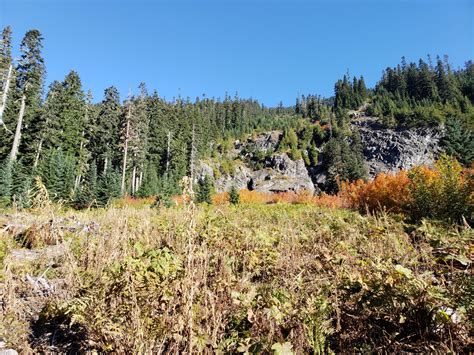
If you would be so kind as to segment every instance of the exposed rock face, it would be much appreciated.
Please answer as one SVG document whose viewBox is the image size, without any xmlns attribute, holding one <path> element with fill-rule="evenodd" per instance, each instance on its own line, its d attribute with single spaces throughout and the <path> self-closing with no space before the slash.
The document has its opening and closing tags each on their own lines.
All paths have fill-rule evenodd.
<svg viewBox="0 0 474 355">
<path fill-rule="evenodd" d="M 230 190 L 232 185 L 239 189 L 247 188 L 261 192 L 277 192 L 306 190 L 314 193 L 315 188 L 309 175 L 303 160 L 301 159 L 294 161 L 289 158 L 288 155 L 284 154 L 273 154 L 269 160 L 267 160 L 265 168 L 257 170 L 253 170 L 245 166 L 238 166 L 233 176 L 224 176 L 220 177 L 215 180 L 215 184 L 217 192 Z M 199 176 L 208 175 L 213 176 L 212 172 L 212 168 L 205 164 L 201 164 Z"/>
<path fill-rule="evenodd" d="M 241 160 L 231 176 L 222 176 L 215 179 L 215 184 L 217 192 L 228 191 L 233 186 L 239 189 L 251 189 L 262 192 L 276 192 L 305 190 L 313 192 L 320 189 L 314 186 L 324 186 L 327 174 L 322 160 L 316 167 L 306 167 L 302 159 L 293 162 L 286 153 L 276 153 L 282 135 L 282 131 L 272 131 L 250 137 L 242 142 L 236 141 L 233 149 L 226 155 L 232 159 L 237 158 Z M 431 165 L 441 152 L 439 144 L 441 134 L 438 130 L 431 128 L 403 129 L 399 128 L 395 129 L 383 128 L 373 117 L 359 117 L 352 122 L 353 127 L 359 130 L 364 148 L 364 155 L 370 176 L 373 177 L 381 172 L 395 172 L 401 169 L 408 169 L 416 165 Z M 241 161 L 250 161 L 258 151 L 269 153 L 274 152 L 264 159 L 263 168 L 253 169 Z M 208 175 L 214 178 L 213 167 L 202 162 L 196 177 L 201 178 Z"/>
<path fill-rule="evenodd" d="M 254 148 L 257 150 L 266 151 L 272 150 L 270 151 L 276 151 L 279 143 L 282 137 L 282 132 L 277 130 L 273 131 L 267 132 L 259 134 L 255 137 L 250 137 L 247 139 L 246 146 Z"/>
<path fill-rule="evenodd" d="M 439 144 L 441 134 L 437 129 L 429 128 L 403 129 L 403 128 L 392 129 L 384 128 L 373 119 L 365 119 L 367 120 L 353 122 L 353 125 L 358 127 L 364 147 L 364 156 L 369 169 L 369 173 L 372 177 L 381 172 L 395 172 L 401 169 L 408 169 L 416 165 L 432 165 L 434 161 L 439 155 L 441 150 Z"/>
</svg>

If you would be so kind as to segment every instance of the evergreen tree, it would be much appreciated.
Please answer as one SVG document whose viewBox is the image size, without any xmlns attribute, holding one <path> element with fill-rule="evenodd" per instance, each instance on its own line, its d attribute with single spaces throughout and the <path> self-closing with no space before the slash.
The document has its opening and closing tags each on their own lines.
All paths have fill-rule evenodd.
<svg viewBox="0 0 474 355">
<path fill-rule="evenodd" d="M 120 141 L 120 132 L 118 128 L 120 123 L 120 119 L 122 112 L 118 90 L 114 87 L 110 87 L 105 90 L 104 99 L 99 106 L 99 111 L 96 118 L 93 140 L 91 143 L 92 154 L 92 158 L 97 161 L 103 172 L 110 168 L 118 167 L 120 165 L 121 155 L 119 147 Z"/>
<path fill-rule="evenodd" d="M 229 202 L 234 205 L 236 205 L 240 203 L 240 197 L 239 192 L 235 186 L 236 185 L 232 185 L 230 190 L 229 193 Z"/>
<path fill-rule="evenodd" d="M 4 207 L 9 206 L 11 202 L 12 192 L 12 186 L 13 182 L 12 175 L 12 171 L 13 165 L 11 161 L 7 159 L 0 166 L 0 207 Z"/>
<path fill-rule="evenodd" d="M 112 199 L 117 198 L 121 196 L 120 175 L 112 169 L 107 169 L 105 173 L 103 173 L 99 180 L 97 192 L 97 199 L 98 205 L 103 207 L 108 205 Z"/>
<path fill-rule="evenodd" d="M 35 171 L 32 172 L 30 167 L 26 166 L 20 158 L 20 160 L 12 162 L 12 185 L 11 196 L 12 204 L 19 208 L 26 208 L 30 206 L 31 201 L 31 191 L 33 184 L 33 179 Z"/>
<path fill-rule="evenodd" d="M 21 137 L 19 149 L 19 155 L 23 156 L 25 164 L 32 164 L 36 156 L 39 143 L 41 136 L 42 121 L 41 114 L 41 97 L 43 90 L 45 71 L 44 60 L 41 53 L 43 37 L 38 30 L 30 30 L 25 35 L 21 43 L 20 48 L 21 55 L 16 68 L 17 80 L 16 78 L 17 93 L 21 96 L 25 96 L 25 108 L 23 120 L 21 127 Z"/>
<path fill-rule="evenodd" d="M 4 110 L 0 114 L 0 161 L 5 160 L 9 154 L 11 150 L 13 139 L 13 135 L 8 132 L 5 128 L 10 130 L 13 129 L 15 110 L 15 101 L 16 97 L 15 86 L 15 73 L 13 69 L 11 49 L 11 38 L 12 32 L 10 27 L 4 28 L 0 42 L 0 110 Z M 8 92 L 4 102 L 3 95 L 7 88 L 6 86 L 9 74 L 10 66 L 12 67 L 12 71 L 10 77 L 10 81 L 8 87 Z"/>
<path fill-rule="evenodd" d="M 360 141 L 360 136 L 356 133 L 353 134 L 351 145 L 350 145 L 345 137 L 336 137 L 329 140 L 324 149 L 324 155 L 325 165 L 327 169 L 326 190 L 329 192 L 334 193 L 338 191 L 340 182 L 345 181 L 353 181 L 366 178 L 367 174 L 362 152 L 362 145 Z"/>
<path fill-rule="evenodd" d="M 95 162 L 92 162 L 84 178 L 84 180 L 80 186 L 76 191 L 74 201 L 74 203 L 77 208 L 81 208 L 95 204 L 97 204 L 98 192 L 97 166 Z"/>
<path fill-rule="evenodd" d="M 74 193 L 75 176 L 76 168 L 76 160 L 71 156 L 66 154 L 61 150 L 51 150 L 46 151 L 44 159 L 40 163 L 38 171 L 41 178 L 50 195 L 50 198 L 54 201 L 64 201 L 68 202 L 71 201 Z"/>
<path fill-rule="evenodd" d="M 79 76 L 76 72 L 71 71 L 60 85 L 56 84 L 50 88 L 55 91 L 49 96 L 56 107 L 56 114 L 49 122 L 49 133 L 51 145 L 50 148 L 61 148 L 64 153 L 71 155 L 78 156 L 82 147 L 85 143 L 84 134 L 86 127 L 86 106 Z"/>
<path fill-rule="evenodd" d="M 211 177 L 208 175 L 204 175 L 206 176 L 198 181 L 198 186 L 196 196 L 196 201 L 199 203 L 203 203 L 212 204 L 212 199 L 213 183 Z"/>
<path fill-rule="evenodd" d="M 12 63 L 12 57 L 11 53 L 12 49 L 12 31 L 10 26 L 8 26 L 3 29 L 2 33 L 2 37 L 0 41 L 0 91 L 1 93 L 4 87 L 4 82 L 6 79 L 7 73 L 9 68 Z"/>
<path fill-rule="evenodd" d="M 446 122 L 445 129 L 445 134 L 441 141 L 441 142 L 444 147 L 447 154 L 455 157 L 458 161 L 467 166 L 474 160 L 474 136 L 472 132 L 468 127 L 464 127 L 459 119 L 454 117 L 449 117 Z"/>
<path fill-rule="evenodd" d="M 149 165 L 146 170 L 146 171 L 143 183 L 140 187 L 137 192 L 137 197 L 147 197 L 151 196 L 156 195 L 160 189 L 160 181 L 158 176 L 156 167 L 152 165 Z"/>
</svg>

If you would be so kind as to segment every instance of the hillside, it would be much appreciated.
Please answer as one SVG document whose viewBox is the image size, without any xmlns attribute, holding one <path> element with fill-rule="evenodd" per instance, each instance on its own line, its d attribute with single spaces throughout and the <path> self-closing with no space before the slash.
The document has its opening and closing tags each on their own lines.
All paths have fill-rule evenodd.
<svg viewBox="0 0 474 355">
<path fill-rule="evenodd" d="M 199 179 L 203 179 L 208 174 L 214 181 L 217 192 L 228 191 L 233 186 L 239 189 L 248 189 L 264 192 L 277 192 L 306 190 L 312 192 L 324 191 L 329 166 L 325 163 L 324 154 L 325 144 L 320 145 L 317 149 L 318 157 L 316 164 L 304 160 L 301 156 L 297 159 L 291 159 L 291 152 L 286 149 L 281 149 L 281 143 L 285 135 L 281 130 L 250 134 L 241 139 L 231 142 L 231 148 L 226 150 L 221 146 L 217 150 L 223 152 L 218 154 L 212 159 L 203 160 L 198 168 L 197 175 Z M 351 130 L 360 134 L 365 169 L 372 178 L 381 173 L 395 173 L 401 170 L 408 170 L 413 167 L 423 165 L 432 166 L 442 151 L 440 140 L 443 134 L 439 129 L 422 127 L 414 128 L 403 127 L 397 128 L 384 127 L 378 118 L 366 116 L 365 112 L 353 111 L 351 115 L 357 114 L 356 118 L 350 119 Z M 305 150 L 303 154 L 309 154 Z"/>
</svg>

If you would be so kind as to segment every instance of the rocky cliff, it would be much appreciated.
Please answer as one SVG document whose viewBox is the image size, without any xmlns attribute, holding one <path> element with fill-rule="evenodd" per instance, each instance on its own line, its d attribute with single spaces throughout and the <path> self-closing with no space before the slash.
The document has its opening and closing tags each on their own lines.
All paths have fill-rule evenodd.
<svg viewBox="0 0 474 355">
<path fill-rule="evenodd" d="M 437 129 L 431 128 L 418 128 L 414 129 L 400 128 L 392 129 L 383 127 L 373 118 L 363 118 L 352 122 L 353 127 L 359 130 L 364 148 L 364 155 L 370 176 L 373 177 L 381 172 L 395 172 L 401 169 L 408 169 L 417 165 L 432 165 L 434 161 L 439 155 L 441 151 L 440 144 L 441 133 Z"/>
<path fill-rule="evenodd" d="M 281 154 L 272 154 L 269 158 L 265 160 L 265 167 L 260 169 L 255 170 L 243 164 L 236 166 L 232 175 L 228 175 L 214 176 L 214 170 L 209 164 L 202 162 L 200 170 L 200 176 L 209 175 L 214 178 L 217 192 L 230 190 L 232 185 L 239 189 L 246 189 L 264 192 L 278 192 L 306 190 L 312 192 L 316 191 L 314 185 L 302 158 L 295 161 L 289 158 L 287 154 L 283 153 Z"/>
<path fill-rule="evenodd" d="M 278 146 L 282 136 L 282 131 L 273 131 L 250 136 L 244 141 L 235 141 L 232 149 L 225 153 L 225 158 L 233 161 L 233 172 L 221 174 L 219 170 L 223 156 L 215 160 L 201 162 L 197 176 L 202 178 L 206 174 L 214 178 L 216 188 L 218 192 L 229 190 L 233 184 L 238 189 L 247 189 L 265 192 L 275 192 L 307 190 L 313 192 L 317 191 L 324 183 L 326 174 L 323 163 L 313 167 L 307 167 L 302 159 L 294 161 L 285 153 L 278 152 Z M 377 123 L 376 119 L 368 117 L 359 117 L 352 121 L 352 128 L 359 130 L 364 149 L 364 155 L 368 170 L 371 177 L 381 172 L 395 172 L 401 169 L 408 169 L 415 165 L 431 165 L 439 154 L 441 150 L 439 144 L 441 136 L 440 132 L 433 128 L 397 129 L 386 128 Z"/>
</svg>

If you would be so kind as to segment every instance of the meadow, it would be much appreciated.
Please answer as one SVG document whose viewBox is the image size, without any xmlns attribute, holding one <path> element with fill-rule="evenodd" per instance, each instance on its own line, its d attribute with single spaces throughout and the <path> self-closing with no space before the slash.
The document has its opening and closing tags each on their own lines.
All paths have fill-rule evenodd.
<svg viewBox="0 0 474 355">
<path fill-rule="evenodd" d="M 41 351 L 167 352 L 224 353 L 274 353 L 278 354 L 383 351 L 473 351 L 473 277 L 470 268 L 473 249 L 471 228 L 465 223 L 458 225 L 427 220 L 414 224 L 406 222 L 401 215 L 376 212 L 363 215 L 356 211 L 302 200 L 287 201 L 246 202 L 244 197 L 239 205 L 224 203 L 207 206 L 185 201 L 170 208 L 151 208 L 149 200 L 117 201 L 107 209 L 71 210 L 49 202 L 25 211 L 5 210 L 0 218 L 0 261 L 2 265 L 0 296 L 0 335 L 8 345 L 20 352 Z"/>
</svg>

